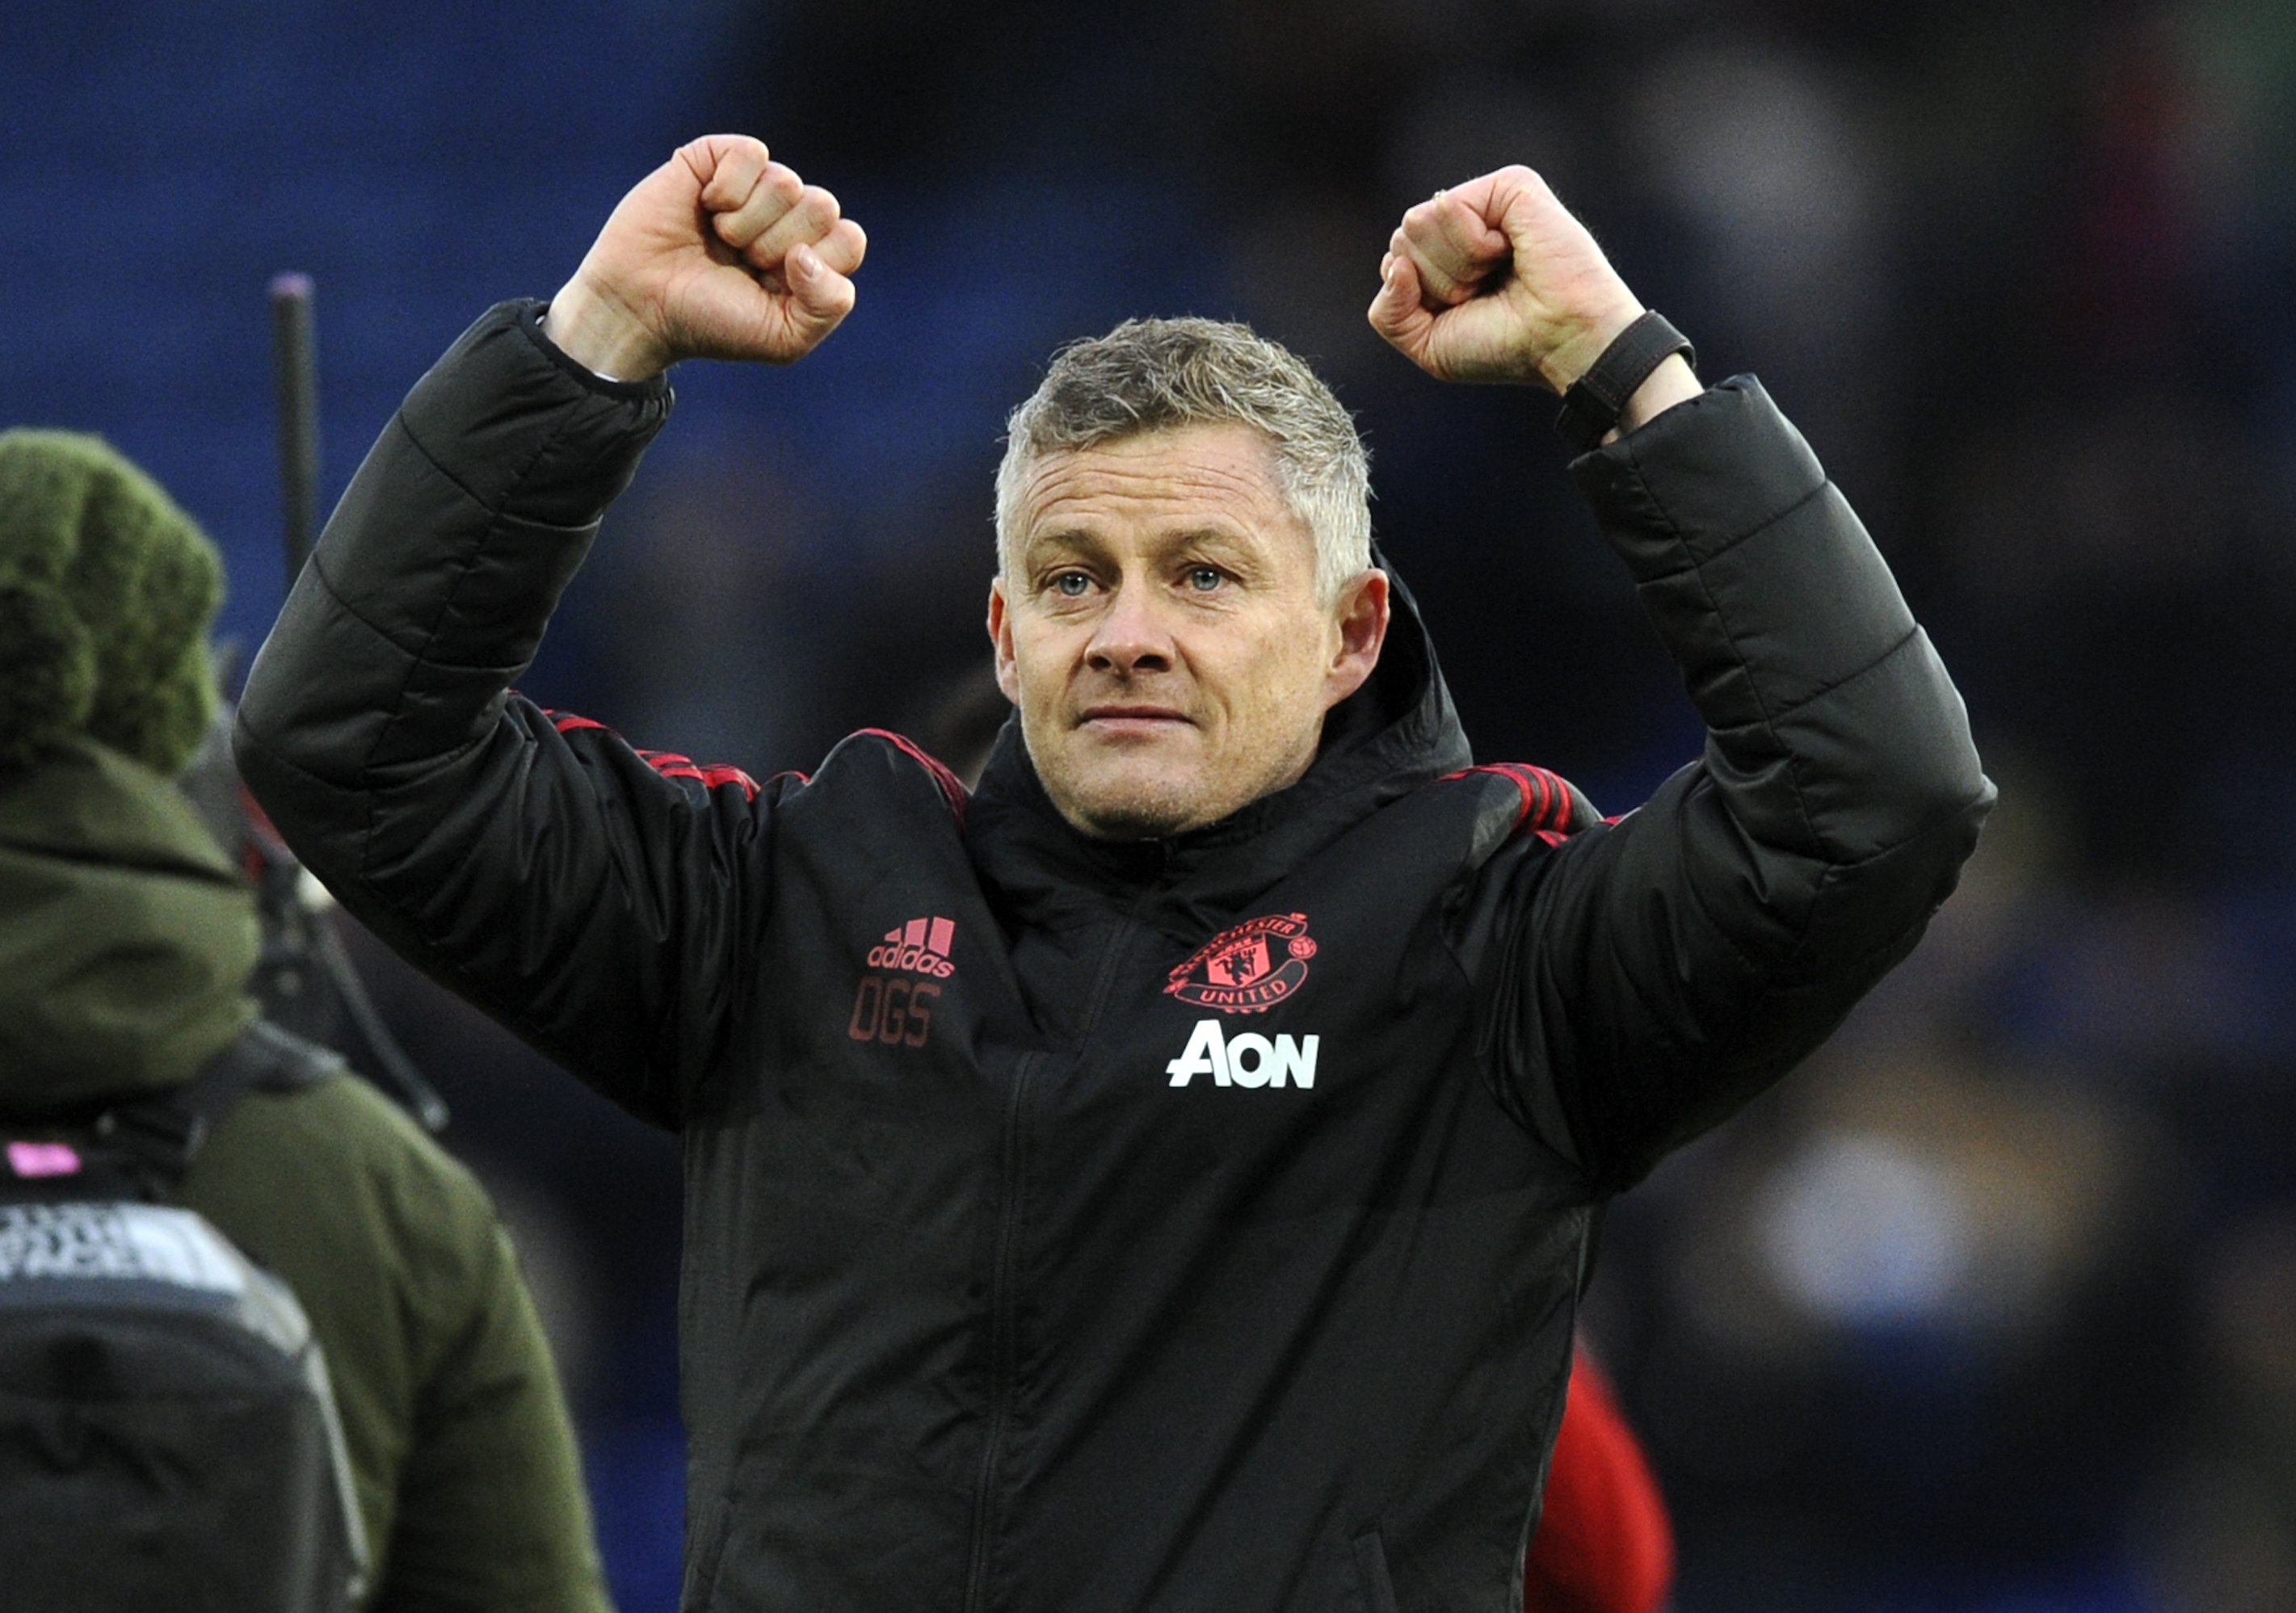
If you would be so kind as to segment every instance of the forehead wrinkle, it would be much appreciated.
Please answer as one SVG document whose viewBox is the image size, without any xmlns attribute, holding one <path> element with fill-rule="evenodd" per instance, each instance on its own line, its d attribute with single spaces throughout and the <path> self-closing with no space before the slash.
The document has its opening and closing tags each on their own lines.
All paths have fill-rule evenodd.
<svg viewBox="0 0 2296 1613">
<path fill-rule="evenodd" d="M 1272 448 L 1261 434 L 1242 425 L 1201 425 L 1130 435 L 1080 447 L 1054 449 L 1038 455 L 1028 469 L 1023 504 L 1044 501 L 1050 487 L 1052 504 L 1073 497 L 1102 495 L 1123 501 L 1230 495 L 1247 504 L 1269 503 L 1287 508 Z M 1080 478 L 1100 485 L 1073 491 L 1060 486 Z"/>
<path fill-rule="evenodd" d="M 1185 495 L 1176 499 L 1160 491 L 1138 495 L 1106 488 L 1061 490 L 1032 509 L 1026 542 L 1104 543 L 1111 528 L 1138 528 L 1161 544 L 1194 541 L 1241 544 L 1272 527 L 1305 528 L 1296 513 L 1278 496 L 1219 498 L 1206 507 Z"/>
<path fill-rule="evenodd" d="M 1081 505 L 1123 519 L 1156 518 L 1161 511 L 1203 526 L 1218 520 L 1249 520 L 1254 515 L 1289 515 L 1289 505 L 1271 485 L 1221 467 L 1160 467 L 1153 471 L 1095 466 L 1073 475 L 1042 479 L 1030 487 L 1026 505 L 1039 522 L 1053 512 Z"/>
</svg>

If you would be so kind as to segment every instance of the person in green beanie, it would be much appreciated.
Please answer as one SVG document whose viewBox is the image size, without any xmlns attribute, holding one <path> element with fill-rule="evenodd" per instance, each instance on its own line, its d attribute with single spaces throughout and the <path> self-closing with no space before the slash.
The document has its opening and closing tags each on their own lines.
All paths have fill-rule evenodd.
<svg viewBox="0 0 2296 1613">
<path fill-rule="evenodd" d="M 173 781 L 205 739 L 217 704 L 205 641 L 224 582 L 216 548 L 154 481 L 100 439 L 64 431 L 0 431 L 0 1118 L 29 1122 L 185 1083 L 242 1035 L 258 1012 L 247 987 L 261 944 L 253 892 Z M 177 1196 L 292 1286 L 325 1350 L 372 1560 L 370 1610 L 605 1613 L 609 1608 L 567 1410 L 516 1257 L 484 1191 L 468 1172 L 365 1080 L 339 1077 L 241 1099 L 198 1153 Z"/>
</svg>

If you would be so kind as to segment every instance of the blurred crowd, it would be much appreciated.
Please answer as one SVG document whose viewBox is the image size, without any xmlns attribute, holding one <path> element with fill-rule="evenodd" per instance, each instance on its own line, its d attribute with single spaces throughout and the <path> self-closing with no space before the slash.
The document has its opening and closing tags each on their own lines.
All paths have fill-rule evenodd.
<svg viewBox="0 0 2296 1613">
<path fill-rule="evenodd" d="M 685 134 L 717 126 L 758 131 L 870 230 L 859 311 L 822 353 L 789 374 L 681 373 L 681 407 L 525 685 L 651 745 L 766 772 L 810 765 L 844 731 L 878 723 L 934 742 L 954 688 L 980 667 L 997 432 L 1054 345 L 1139 313 L 1240 316 L 1311 356 L 1372 444 L 1380 542 L 1424 605 L 1478 752 L 1553 766 L 1620 812 L 1696 752 L 1695 720 L 1570 489 L 1544 397 L 1438 387 L 1385 350 L 1362 323 L 1386 233 L 1412 201 L 1503 161 L 1529 161 L 1591 221 L 1633 286 L 1697 341 L 1703 373 L 1758 373 L 1863 513 L 1961 684 L 2004 802 L 1975 864 L 1926 943 L 1809 1069 L 1613 1208 L 1588 1319 L 1677 1512 L 1683 1612 L 2264 1613 L 2296 1606 L 2296 997 L 2283 962 L 2296 947 L 2296 708 L 2285 665 L 2296 612 L 2296 37 L 2279 0 L 1715 0 L 1170 1 L 1155 8 L 902 0 L 664 1 L 651 29 L 501 7 L 504 41 L 549 32 L 545 72 L 503 68 L 495 107 L 527 183 L 519 243 L 356 290 L 356 317 L 321 329 L 357 389 L 330 393 L 330 467 L 343 471 L 422 364 L 485 296 L 548 293 L 611 198 Z M 516 1225 L 588 1434 L 602 1530 L 626 1609 L 674 1604 L 678 1470 L 671 1371 L 677 1163 L 670 1143 L 636 1128 L 365 946 L 359 954 Z M 388 158 L 409 192 L 437 170 L 427 237 L 487 229 L 466 108 Z M 460 74 L 453 12 L 417 5 L 374 52 L 411 82 Z M 131 443 L 197 506 L 198 392 L 160 388 L 127 437 L 163 405 L 186 440 Z M 259 530 L 233 550 L 247 634 L 275 600 Z M 35 364 L 48 423 L 123 430 Z M 259 396 L 226 420 L 260 525 Z M 74 288 L 9 282 L 12 325 Z M 563 119 L 564 161 L 529 126 Z"/>
</svg>

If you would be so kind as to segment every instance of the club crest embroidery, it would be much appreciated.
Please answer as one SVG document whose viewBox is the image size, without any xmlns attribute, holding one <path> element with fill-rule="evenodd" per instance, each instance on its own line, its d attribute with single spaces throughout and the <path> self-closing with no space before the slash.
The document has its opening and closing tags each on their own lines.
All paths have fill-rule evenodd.
<svg viewBox="0 0 2296 1613">
<path fill-rule="evenodd" d="M 1187 1003 L 1231 1013 L 1252 1013 L 1265 1011 L 1292 995 L 1303 983 L 1318 946 L 1308 932 L 1307 916 L 1296 913 L 1255 918 L 1222 932 L 1169 973 L 1166 993 Z"/>
</svg>

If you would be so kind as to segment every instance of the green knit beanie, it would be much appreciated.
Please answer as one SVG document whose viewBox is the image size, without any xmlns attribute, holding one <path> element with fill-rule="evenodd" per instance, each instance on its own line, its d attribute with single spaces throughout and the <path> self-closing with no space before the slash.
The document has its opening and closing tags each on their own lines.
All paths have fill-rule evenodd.
<svg viewBox="0 0 2296 1613">
<path fill-rule="evenodd" d="M 75 734 L 92 738 L 169 777 L 178 773 L 201 744 L 216 702 L 205 638 L 222 596 L 222 562 L 211 542 L 157 483 L 97 437 L 55 430 L 0 430 L 0 768 L 25 766 Z"/>
</svg>

